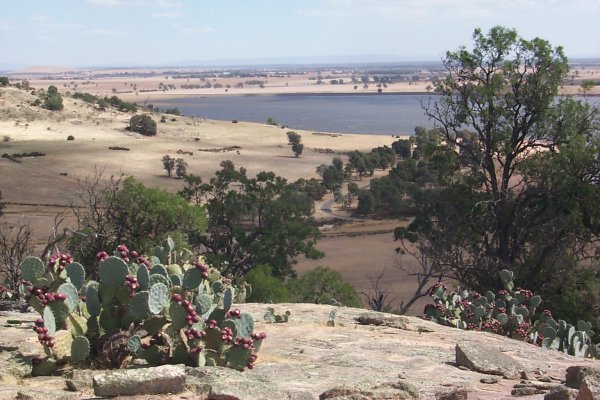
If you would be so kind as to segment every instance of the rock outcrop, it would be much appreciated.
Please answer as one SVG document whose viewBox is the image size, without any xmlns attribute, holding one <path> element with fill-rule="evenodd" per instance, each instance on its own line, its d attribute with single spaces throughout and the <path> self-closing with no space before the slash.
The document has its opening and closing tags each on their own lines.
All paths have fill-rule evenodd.
<svg viewBox="0 0 600 400">
<path fill-rule="evenodd" d="M 185 381 L 168 395 L 156 395 L 156 398 L 241 399 L 423 399 L 514 399 L 516 395 L 533 399 L 572 399 L 577 393 L 584 398 L 597 398 L 597 374 L 600 369 L 600 361 L 578 358 L 493 334 L 460 330 L 442 326 L 417 318 L 370 312 L 361 309 L 339 308 L 334 323 L 327 324 L 333 306 L 302 304 L 268 305 L 280 313 L 290 310 L 291 314 L 288 323 L 264 323 L 263 317 L 267 304 L 244 304 L 238 306 L 254 316 L 257 331 L 265 331 L 268 335 L 261 349 L 254 369 L 241 372 L 223 368 L 176 368 Z M 3 326 L 6 319 L 34 320 L 34 313 L 0 318 L 0 371 L 15 371 L 1 376 L 0 398 L 15 398 L 20 391 L 22 396 L 50 391 L 44 398 L 89 398 L 93 393 L 91 377 L 108 371 L 82 372 L 72 371 L 69 386 L 74 392 L 67 391 L 64 377 L 29 378 L 24 367 L 29 358 L 42 352 L 34 333 L 26 322 L 16 327 Z M 126 376 L 129 385 L 146 385 L 130 371 L 111 372 L 113 377 Z M 145 376 L 156 373 L 156 369 L 143 368 Z M 492 369 L 484 368 L 493 361 L 497 365 Z M 565 377 L 567 368 L 575 366 L 569 370 L 569 378 Z M 146 395 L 136 398 L 153 398 Z"/>
</svg>

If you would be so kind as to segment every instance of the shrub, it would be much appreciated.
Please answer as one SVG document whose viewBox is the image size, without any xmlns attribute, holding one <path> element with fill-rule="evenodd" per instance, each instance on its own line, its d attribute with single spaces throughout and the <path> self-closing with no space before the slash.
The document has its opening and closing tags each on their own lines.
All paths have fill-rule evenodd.
<svg viewBox="0 0 600 400">
<path fill-rule="evenodd" d="M 194 260 L 189 251 L 175 251 L 173 241 L 169 238 L 164 245 L 156 247 L 153 256 L 147 257 L 120 244 L 111 257 L 107 252 L 97 253 L 99 281 L 85 281 L 84 268 L 67 253 L 54 254 L 46 264 L 38 257 L 30 257 L 21 264 L 22 276 L 29 283 L 22 289 L 28 293 L 28 304 L 42 315 L 35 323 L 34 329 L 48 357 L 32 360 L 32 375 L 49 375 L 59 365 L 68 362 L 91 364 L 95 367 L 121 368 L 133 358 L 142 358 L 152 365 L 173 364 L 185 364 L 191 366 L 225 366 L 241 370 L 252 367 L 265 334 L 254 333 L 253 317 L 231 307 L 233 302 L 246 301 L 246 286 L 237 289 L 222 278 L 218 271 L 208 267 L 200 260 Z"/>
<path fill-rule="evenodd" d="M 0 76 L 0 86 L 7 86 L 9 85 L 9 81 L 8 77 L 4 76 Z"/>
<path fill-rule="evenodd" d="M 289 143 L 292 147 L 292 151 L 294 152 L 295 157 L 299 157 L 301 155 L 303 151 L 303 147 L 301 135 L 297 134 L 296 132 L 290 131 L 287 134 Z"/>
<path fill-rule="evenodd" d="M 271 267 L 267 265 L 261 265 L 256 267 L 246 274 L 245 278 L 252 288 L 252 292 L 247 301 L 262 303 L 280 303 L 289 301 L 289 292 L 282 279 L 273 276 Z"/>
<path fill-rule="evenodd" d="M 291 302 L 304 302 L 320 304 L 324 304 L 339 303 L 345 306 L 352 307 L 362 307 L 362 302 L 355 290 L 350 284 L 344 281 L 340 273 L 332 270 L 326 267 L 318 267 L 306 273 L 298 279 L 290 281 L 289 286 Z"/>
<path fill-rule="evenodd" d="M 129 126 L 129 130 L 140 133 L 147 136 L 151 136 L 156 135 L 157 131 L 157 125 L 155 121 L 147 113 L 142 115 L 135 115 L 131 117 Z"/>
<path fill-rule="evenodd" d="M 269 117 L 266 121 L 266 125 L 268 125 L 277 126 L 278 124 L 273 118 Z"/>
<path fill-rule="evenodd" d="M 64 108 L 63 103 L 62 97 L 57 93 L 54 91 L 50 91 L 50 89 L 54 86 L 51 86 L 48 91 L 48 93 L 44 101 L 44 108 L 45 108 L 52 111 L 59 111 L 63 109 Z"/>
<path fill-rule="evenodd" d="M 75 138 L 73 135 L 69 135 L 67 138 L 68 141 L 72 141 L 76 139 Z"/>
</svg>

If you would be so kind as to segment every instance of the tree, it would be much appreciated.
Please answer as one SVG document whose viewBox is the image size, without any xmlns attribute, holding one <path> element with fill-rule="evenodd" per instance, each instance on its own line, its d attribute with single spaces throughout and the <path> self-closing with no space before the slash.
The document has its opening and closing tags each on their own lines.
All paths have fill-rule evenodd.
<svg viewBox="0 0 600 400">
<path fill-rule="evenodd" d="M 260 172 L 254 179 L 226 167 L 215 174 L 208 184 L 194 183 L 194 188 L 187 182 L 180 194 L 188 198 L 203 198 L 208 214 L 208 235 L 199 238 L 203 247 L 202 252 L 209 261 L 224 273 L 238 277 L 243 276 L 258 265 L 270 265 L 274 275 L 281 278 L 292 275 L 293 258 L 301 254 L 311 258 L 317 258 L 322 255 L 314 246 L 320 234 L 312 221 L 313 201 L 293 184 L 288 184 L 284 178 L 277 176 L 272 172 Z"/>
<path fill-rule="evenodd" d="M 568 63 L 561 47 L 554 48 L 546 41 L 538 38 L 528 41 L 518 37 L 516 31 L 494 26 L 486 36 L 478 28 L 474 33 L 474 47 L 471 52 L 464 47 L 455 52 L 447 52 L 444 63 L 447 74 L 435 87 L 441 98 L 426 109 L 426 114 L 435 121 L 436 130 L 417 135 L 423 157 L 438 173 L 437 184 L 421 189 L 415 196 L 418 213 L 410 228 L 397 230 L 396 238 L 419 243 L 420 251 L 432 258 L 435 266 L 460 282 L 479 289 L 499 289 L 498 271 L 507 268 L 516 272 L 516 285 L 543 288 L 572 272 L 572 267 L 585 268 L 579 261 L 594 259 L 589 250 L 597 247 L 600 230 L 599 210 L 594 206 L 600 199 L 598 180 L 600 173 L 598 127 L 598 109 L 566 97 L 555 101 L 559 88 L 568 74 Z M 473 137 L 463 141 L 465 128 Z"/>
<path fill-rule="evenodd" d="M 400 139 L 392 144 L 392 147 L 395 152 L 400 158 L 405 159 L 410 158 L 411 154 L 411 148 L 410 141 L 406 139 Z"/>
<path fill-rule="evenodd" d="M 147 113 L 142 115 L 135 115 L 130 118 L 129 126 L 129 130 L 133 132 L 137 132 L 147 136 L 151 136 L 156 135 L 157 131 L 157 125 L 155 121 Z"/>
<path fill-rule="evenodd" d="M 300 135 L 295 132 L 291 131 L 287 133 L 289 143 L 292 147 L 292 151 L 294 152 L 296 158 L 300 156 L 302 154 L 304 145 L 300 142 L 302 141 L 301 135 Z"/>
<path fill-rule="evenodd" d="M 181 178 L 185 176 L 187 173 L 187 163 L 184 159 L 180 158 L 179 158 L 175 160 L 176 168 L 176 174 L 177 178 Z"/>
<path fill-rule="evenodd" d="M 139 251 L 149 251 L 151 246 L 160 242 L 170 235 L 183 233 L 190 239 L 198 236 L 206 229 L 206 218 L 204 210 L 201 206 L 191 205 L 185 200 L 177 195 L 158 189 L 147 188 L 141 183 L 130 177 L 124 179 L 112 177 L 105 182 L 100 172 L 96 175 L 80 182 L 80 190 L 77 194 L 77 204 L 71 207 L 77 222 L 77 229 L 70 232 L 67 241 L 67 247 L 76 259 L 82 263 L 93 279 L 96 273 L 92 266 L 96 265 L 95 254 L 100 251 L 110 251 L 120 244 L 127 244 L 129 248 Z"/>
<path fill-rule="evenodd" d="M 9 81 L 8 77 L 4 76 L 0 76 L 0 86 L 7 86 L 9 85 Z"/>
<path fill-rule="evenodd" d="M 299 278 L 290 282 L 289 286 L 291 301 L 296 302 L 323 304 L 329 304 L 333 301 L 338 302 L 347 307 L 362 307 L 362 302 L 359 296 L 351 285 L 344 281 L 340 273 L 332 270 L 327 267 L 319 267 L 307 272 Z"/>
<path fill-rule="evenodd" d="M 371 191 L 365 190 L 361 190 L 358 195 L 358 203 L 357 212 L 362 215 L 367 215 L 373 212 L 375 207 L 375 200 L 373 195 Z"/>
<path fill-rule="evenodd" d="M 169 177 L 171 177 L 172 173 L 175 168 L 175 159 L 173 158 L 169 155 L 164 155 L 162 159 L 164 169 L 167 171 Z"/>
<path fill-rule="evenodd" d="M 355 182 L 349 182 L 348 185 L 348 191 L 351 195 L 355 197 L 359 195 L 360 191 L 360 189 L 357 183 Z"/>
</svg>

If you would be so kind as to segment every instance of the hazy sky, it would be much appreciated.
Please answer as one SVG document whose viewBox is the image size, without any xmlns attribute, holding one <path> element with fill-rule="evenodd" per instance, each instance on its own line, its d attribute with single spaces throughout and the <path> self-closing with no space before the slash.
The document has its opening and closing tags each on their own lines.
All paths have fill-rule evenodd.
<svg viewBox="0 0 600 400">
<path fill-rule="evenodd" d="M 211 0 L 12 0 L 2 2 L 0 17 L 0 66 L 23 66 L 42 65 L 81 66 L 172 65 L 190 60 L 279 60 L 283 62 L 292 58 L 294 62 L 319 60 L 376 61 L 378 56 L 403 60 L 439 60 L 446 50 L 471 45 L 471 35 L 476 26 L 486 31 L 495 24 L 515 28 L 522 37 L 529 39 L 537 36 L 564 47 L 569 57 L 600 57 L 600 0 Z"/>
</svg>

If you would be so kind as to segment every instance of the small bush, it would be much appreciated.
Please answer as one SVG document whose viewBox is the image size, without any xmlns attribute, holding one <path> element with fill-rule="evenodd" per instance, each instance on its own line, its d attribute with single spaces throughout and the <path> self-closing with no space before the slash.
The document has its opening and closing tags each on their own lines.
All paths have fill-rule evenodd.
<svg viewBox="0 0 600 400">
<path fill-rule="evenodd" d="M 238 120 L 232 120 L 232 123 L 237 124 L 238 122 Z"/>
<path fill-rule="evenodd" d="M 266 125 L 277 126 L 278 124 L 273 118 L 269 117 L 266 122 Z"/>
<path fill-rule="evenodd" d="M 7 86 L 9 85 L 9 81 L 8 77 L 4 76 L 0 76 L 0 86 Z"/>
<path fill-rule="evenodd" d="M 246 276 L 247 282 L 251 285 L 252 289 L 251 295 L 247 300 L 251 302 L 266 303 L 276 303 L 289 302 L 289 292 L 283 281 L 277 277 L 273 276 L 271 267 L 266 265 L 259 265 L 250 271 Z"/>
<path fill-rule="evenodd" d="M 46 100 L 44 100 L 44 108 L 51 111 L 61 111 L 64 107 L 62 101 L 62 97 L 58 94 L 50 94 L 50 92 L 49 91 L 47 97 L 46 95 Z"/>
<path fill-rule="evenodd" d="M 75 138 L 73 135 L 69 135 L 67 138 L 68 141 L 72 141 L 76 139 Z"/>
<path fill-rule="evenodd" d="M 148 136 L 156 135 L 157 131 L 157 125 L 155 121 L 147 113 L 142 115 L 134 115 L 130 120 L 129 130 L 135 132 Z"/>
</svg>

